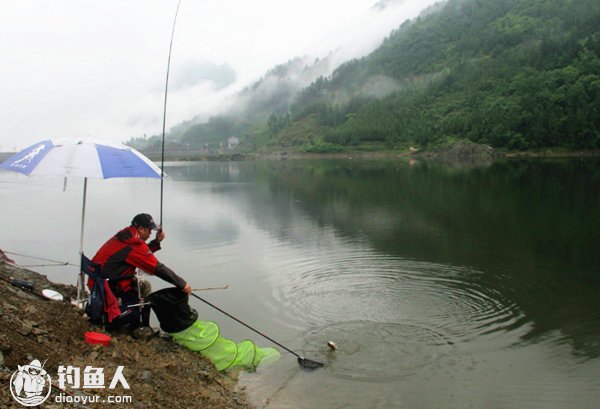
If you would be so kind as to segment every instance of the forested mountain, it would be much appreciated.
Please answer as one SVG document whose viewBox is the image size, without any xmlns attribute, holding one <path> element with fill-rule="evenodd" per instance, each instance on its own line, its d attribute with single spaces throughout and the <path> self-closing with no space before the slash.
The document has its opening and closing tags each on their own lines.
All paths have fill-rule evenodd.
<svg viewBox="0 0 600 409">
<path fill-rule="evenodd" d="M 600 1 L 524 0 L 450 0 L 436 11 L 403 25 L 389 36 L 379 48 L 367 57 L 344 64 L 329 77 L 320 79 L 303 91 L 291 107 L 292 127 L 303 121 L 312 121 L 322 133 L 322 142 L 335 145 L 356 145 L 379 142 L 391 147 L 404 143 L 426 144 L 450 138 L 464 138 L 510 149 L 532 149 L 551 146 L 562 146 L 573 149 L 600 147 Z M 389 84 L 384 90 L 372 86 L 378 83 Z M 391 93 L 381 99 L 376 92 L 387 91 Z"/>
<path fill-rule="evenodd" d="M 225 137 L 236 134 L 248 150 L 294 146 L 309 151 L 330 151 L 361 148 L 393 148 L 416 144 L 425 145 L 456 139 L 466 139 L 512 150 L 563 147 L 570 149 L 592 149 L 600 147 L 600 2 L 596 0 L 449 0 L 431 8 L 419 18 L 405 23 L 389 35 L 375 51 L 363 58 L 344 63 L 330 75 L 319 77 L 309 86 L 297 92 L 288 107 L 276 106 L 269 117 L 244 118 L 243 125 L 227 129 Z M 201 131 L 187 142 L 203 140 Z"/>
</svg>

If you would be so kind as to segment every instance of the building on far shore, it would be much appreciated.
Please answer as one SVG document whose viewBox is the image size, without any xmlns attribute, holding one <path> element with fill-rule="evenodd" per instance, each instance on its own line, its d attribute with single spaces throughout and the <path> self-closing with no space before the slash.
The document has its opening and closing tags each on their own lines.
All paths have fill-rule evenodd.
<svg viewBox="0 0 600 409">
<path fill-rule="evenodd" d="M 228 149 L 235 149 L 239 144 L 239 138 L 235 137 L 231 136 L 233 137 L 229 137 L 227 141 L 228 147 Z"/>
</svg>

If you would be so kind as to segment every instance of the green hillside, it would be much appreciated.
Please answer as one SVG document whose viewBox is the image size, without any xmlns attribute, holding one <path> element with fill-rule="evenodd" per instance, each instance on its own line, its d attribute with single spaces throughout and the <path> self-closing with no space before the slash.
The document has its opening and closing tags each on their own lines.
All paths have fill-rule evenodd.
<svg viewBox="0 0 600 409">
<path fill-rule="evenodd" d="M 510 150 L 524 150 L 557 147 L 573 150 L 600 148 L 600 2 L 596 0 L 448 0 L 429 9 L 418 18 L 403 24 L 388 36 L 376 50 L 366 57 L 345 63 L 327 77 L 320 77 L 309 86 L 298 90 L 290 98 L 291 86 L 283 87 L 271 114 L 237 116 L 233 114 L 213 118 L 208 123 L 195 125 L 179 135 L 187 145 L 196 146 L 236 135 L 241 141 L 240 148 L 248 151 L 282 149 L 322 152 L 361 149 L 395 149 L 417 144 L 423 146 L 459 139 L 467 139 Z"/>
<path fill-rule="evenodd" d="M 451 0 L 438 10 L 402 26 L 388 37 L 378 49 L 365 58 L 347 63 L 337 69 L 330 78 L 318 80 L 302 92 L 291 107 L 292 118 L 289 128 L 309 117 L 317 118 L 323 137 L 314 143 L 314 148 L 371 144 L 382 144 L 393 147 L 409 143 L 428 144 L 462 137 L 507 149 L 533 149 L 558 146 L 570 149 L 600 148 L 600 1 L 520 0 Z M 374 78 L 385 78 L 396 87 L 382 99 L 365 92 Z M 287 128 L 272 134 L 276 139 L 285 136 Z"/>
</svg>

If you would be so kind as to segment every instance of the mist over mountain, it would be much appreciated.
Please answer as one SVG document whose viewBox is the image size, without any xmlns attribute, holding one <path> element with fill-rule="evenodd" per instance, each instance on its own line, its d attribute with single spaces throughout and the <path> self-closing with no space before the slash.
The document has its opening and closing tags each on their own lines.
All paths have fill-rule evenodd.
<svg viewBox="0 0 600 409">
<path fill-rule="evenodd" d="M 203 82 L 208 84 L 216 90 L 220 90 L 234 83 L 236 79 L 236 73 L 230 65 L 226 64 L 217 64 L 207 61 L 185 61 L 179 68 L 176 75 L 172 80 L 170 85 L 172 90 L 176 91 L 195 86 Z"/>
<path fill-rule="evenodd" d="M 331 55 L 322 59 L 307 57 L 297 57 L 285 63 L 279 65 L 268 71 L 262 78 L 243 89 L 232 98 L 233 103 L 227 114 L 246 119 L 265 119 L 273 112 L 280 114 L 287 112 L 291 102 L 298 91 L 310 85 L 317 77 L 329 75 L 335 67 L 331 66 Z"/>
<path fill-rule="evenodd" d="M 272 113 L 285 114 L 298 93 L 319 78 L 327 77 L 341 64 L 354 58 L 361 57 L 373 51 L 390 31 L 407 18 L 418 14 L 423 6 L 436 0 L 383 0 L 374 5 L 353 27 L 341 28 L 334 38 L 328 39 L 313 49 L 310 55 L 299 56 L 274 67 L 254 82 L 224 98 L 215 98 L 219 107 L 199 112 L 188 120 L 177 125 L 170 129 L 167 135 L 167 145 L 181 146 L 182 141 L 189 141 L 205 127 L 215 123 L 230 123 L 227 127 L 218 126 L 221 132 L 225 130 L 237 135 L 245 132 L 257 123 L 266 121 Z M 235 89 L 236 73 L 227 64 L 219 65 L 200 60 L 195 62 L 185 62 L 183 68 L 177 68 L 178 76 L 173 80 L 171 90 L 176 91 L 190 89 L 199 84 L 224 94 L 229 89 Z M 158 135 L 132 138 L 126 143 L 139 149 L 156 149 L 160 144 Z M 215 132 L 209 131 L 206 138 L 209 143 L 213 139 L 223 139 L 222 135 L 216 136 Z"/>
<path fill-rule="evenodd" d="M 430 6 L 416 19 L 401 21 L 370 53 L 340 62 L 341 49 L 333 51 L 324 58 L 296 58 L 271 70 L 262 78 L 238 94 L 227 113 L 213 117 L 202 123 L 190 123 L 172 138 L 189 147 L 221 147 L 227 138 L 234 136 L 240 140 L 240 150 L 294 149 L 311 152 L 327 152 L 351 149 L 397 149 L 415 144 L 425 146 L 460 139 L 486 143 L 496 147 L 515 150 L 560 147 L 568 149 L 600 149 L 600 2 L 589 0 L 450 0 Z M 372 13 L 383 13 L 407 2 L 380 1 L 371 9 Z"/>
</svg>

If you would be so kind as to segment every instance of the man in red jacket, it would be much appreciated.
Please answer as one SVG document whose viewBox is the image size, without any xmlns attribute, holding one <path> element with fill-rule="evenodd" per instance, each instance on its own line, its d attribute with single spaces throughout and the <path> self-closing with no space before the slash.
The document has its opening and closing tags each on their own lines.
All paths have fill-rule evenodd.
<svg viewBox="0 0 600 409">
<path fill-rule="evenodd" d="M 104 244 L 93 257 L 92 262 L 101 266 L 102 276 L 109 278 L 109 286 L 119 303 L 121 315 L 110 323 L 109 327 L 117 327 L 128 323 L 133 327 L 142 325 L 147 327 L 148 323 L 150 310 L 147 306 L 141 309 L 141 314 L 139 307 L 128 308 L 128 305 L 139 304 L 140 298 L 135 272 L 137 268 L 151 275 L 155 275 L 179 288 L 188 295 L 192 292 L 189 284 L 172 270 L 157 260 L 153 253 L 161 249 L 161 242 L 165 237 L 164 231 L 158 228 L 151 215 L 143 213 L 134 216 L 130 226 L 121 230 Z M 152 230 L 157 230 L 155 239 L 146 243 L 151 234 Z M 120 277 L 128 277 L 120 280 L 110 281 Z"/>
</svg>

